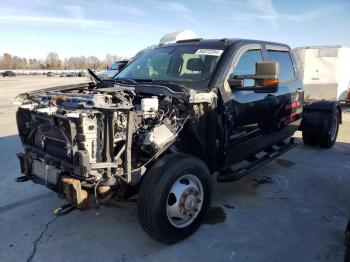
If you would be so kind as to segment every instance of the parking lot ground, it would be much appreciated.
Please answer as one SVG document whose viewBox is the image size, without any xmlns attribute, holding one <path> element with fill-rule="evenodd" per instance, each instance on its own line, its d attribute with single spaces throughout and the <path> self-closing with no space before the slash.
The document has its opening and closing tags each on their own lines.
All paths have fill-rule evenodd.
<svg viewBox="0 0 350 262">
<path fill-rule="evenodd" d="M 146 235 L 138 224 L 135 202 L 114 204 L 107 207 L 85 211 L 74 211 L 65 216 L 55 218 L 53 210 L 65 203 L 49 190 L 31 182 L 15 183 L 13 179 L 20 175 L 19 166 L 15 154 L 21 151 L 21 145 L 17 134 L 14 114 L 16 108 L 8 102 L 20 92 L 50 85 L 77 82 L 77 78 L 22 78 L 0 81 L 0 233 L 0 262 L 12 261 L 140 261 L 343 261 L 344 251 L 344 232 L 350 207 L 350 109 L 345 108 L 337 144 L 331 149 L 304 146 L 300 138 L 300 132 L 296 133 L 298 146 L 284 155 L 237 182 L 215 185 L 211 212 L 205 223 L 194 235 L 182 242 L 171 246 L 162 245 Z M 253 179 L 271 176 L 272 183 L 259 184 Z"/>
<path fill-rule="evenodd" d="M 15 134 L 17 132 L 17 128 L 14 119 L 15 112 L 17 107 L 12 104 L 16 96 L 22 93 L 39 89 L 57 86 L 58 85 L 63 85 L 74 84 L 88 81 L 88 78 L 82 77 L 49 77 L 37 75 L 38 76 L 28 76 L 6 77 L 0 77 L 0 115 L 1 119 L 0 124 L 0 130 L 2 136 Z"/>
</svg>

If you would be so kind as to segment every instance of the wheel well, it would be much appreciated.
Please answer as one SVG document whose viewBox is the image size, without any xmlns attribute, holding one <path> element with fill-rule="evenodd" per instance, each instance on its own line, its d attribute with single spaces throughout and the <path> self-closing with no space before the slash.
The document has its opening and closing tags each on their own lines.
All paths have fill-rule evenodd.
<svg viewBox="0 0 350 262">
<path fill-rule="evenodd" d="M 340 122 L 338 123 L 342 124 L 342 110 L 340 105 L 338 104 L 336 108 L 336 110 L 337 110 L 339 114 L 339 118 Z"/>
</svg>

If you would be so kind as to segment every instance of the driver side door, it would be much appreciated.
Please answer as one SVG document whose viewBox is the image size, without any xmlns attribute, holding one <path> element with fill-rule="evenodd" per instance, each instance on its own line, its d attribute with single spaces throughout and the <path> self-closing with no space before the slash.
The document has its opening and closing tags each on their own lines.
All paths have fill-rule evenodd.
<svg viewBox="0 0 350 262">
<path fill-rule="evenodd" d="M 273 96 L 273 94 L 261 93 L 250 91 L 231 89 L 232 95 L 230 99 L 225 105 L 227 117 L 226 122 L 228 140 L 227 159 L 231 162 L 238 162 L 243 160 L 261 147 L 260 143 L 263 139 L 262 136 L 266 130 L 264 124 L 268 118 L 267 113 L 268 100 Z M 234 57 L 231 69 L 224 84 L 227 85 L 225 89 L 229 88 L 227 81 L 228 78 L 233 78 L 237 75 L 255 75 L 255 67 L 257 62 L 263 62 L 263 51 L 261 45 L 254 44 L 240 48 Z M 255 81 L 252 79 L 246 79 L 243 83 L 243 88 L 255 86 Z"/>
</svg>

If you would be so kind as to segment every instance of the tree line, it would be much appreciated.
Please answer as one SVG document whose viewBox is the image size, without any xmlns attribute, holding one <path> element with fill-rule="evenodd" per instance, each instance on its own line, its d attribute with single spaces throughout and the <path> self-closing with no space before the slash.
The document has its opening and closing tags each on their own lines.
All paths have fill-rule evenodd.
<svg viewBox="0 0 350 262">
<path fill-rule="evenodd" d="M 99 70 L 105 68 L 115 62 L 126 58 L 120 56 L 107 54 L 105 58 L 102 60 L 95 56 L 74 56 L 62 59 L 54 52 L 50 52 L 45 59 L 28 58 L 29 59 L 16 56 L 12 56 L 12 55 L 8 53 L 4 53 L 3 56 L 0 56 L 0 70 L 16 70 L 20 69 L 35 70 L 60 70 L 83 69 L 87 69 L 87 68 Z"/>
</svg>

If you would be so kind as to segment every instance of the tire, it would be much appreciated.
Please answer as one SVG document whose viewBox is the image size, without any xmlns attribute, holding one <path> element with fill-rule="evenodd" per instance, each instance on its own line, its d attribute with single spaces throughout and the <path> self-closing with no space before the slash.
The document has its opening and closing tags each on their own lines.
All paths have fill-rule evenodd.
<svg viewBox="0 0 350 262">
<path fill-rule="evenodd" d="M 328 115 L 324 120 L 328 125 L 329 129 L 326 135 L 319 135 L 318 139 L 318 143 L 320 147 L 326 148 L 330 148 L 331 147 L 335 144 L 337 137 L 339 128 L 340 118 L 338 110 L 334 112 L 329 114 Z"/>
<path fill-rule="evenodd" d="M 315 134 L 303 131 L 302 134 L 302 138 L 305 145 L 313 146 L 317 145 L 318 136 Z"/>
<path fill-rule="evenodd" d="M 350 262 L 350 220 L 349 218 L 345 234 L 345 243 L 346 247 L 345 256 L 344 262 Z"/>
<path fill-rule="evenodd" d="M 164 157 L 154 164 L 145 177 L 141 185 L 138 201 L 138 215 L 140 223 L 145 232 L 156 240 L 166 244 L 172 244 L 181 241 L 196 231 L 202 223 L 210 204 L 212 189 L 210 172 L 205 164 L 199 159 L 193 156 L 185 154 L 171 154 Z"/>
</svg>

